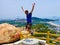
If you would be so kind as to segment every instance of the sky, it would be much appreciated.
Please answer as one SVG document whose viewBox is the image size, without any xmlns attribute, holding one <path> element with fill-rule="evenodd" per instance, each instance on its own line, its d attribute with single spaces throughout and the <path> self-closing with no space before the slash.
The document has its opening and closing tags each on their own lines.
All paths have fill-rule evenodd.
<svg viewBox="0 0 60 45">
<path fill-rule="evenodd" d="M 54 17 L 60 17 L 60 0 L 0 0 L 0 19 L 10 19 L 21 18 L 19 19 L 24 18 L 26 18 L 26 16 L 22 10 L 21 11 L 21 6 L 23 6 L 25 10 L 27 10 L 31 11 L 32 7 L 32 4 L 35 3 L 36 3 L 35 8 L 33 12 L 32 17 L 36 17 L 43 18 L 56 16 Z"/>
</svg>

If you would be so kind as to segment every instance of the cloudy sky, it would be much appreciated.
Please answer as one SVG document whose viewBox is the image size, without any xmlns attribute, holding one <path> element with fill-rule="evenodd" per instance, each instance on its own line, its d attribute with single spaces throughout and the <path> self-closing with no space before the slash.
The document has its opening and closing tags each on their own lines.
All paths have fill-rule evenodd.
<svg viewBox="0 0 60 45">
<path fill-rule="evenodd" d="M 23 6 L 26 11 L 26 9 L 30 11 L 31 11 L 32 5 L 32 3 L 36 2 L 34 3 L 36 3 L 34 11 L 32 16 L 35 17 L 43 18 L 57 16 L 55 17 L 60 17 L 60 0 L 0 0 L 0 19 L 9 19 L 22 18 L 26 18 L 26 17 L 22 10 L 21 11 L 21 6 Z"/>
</svg>

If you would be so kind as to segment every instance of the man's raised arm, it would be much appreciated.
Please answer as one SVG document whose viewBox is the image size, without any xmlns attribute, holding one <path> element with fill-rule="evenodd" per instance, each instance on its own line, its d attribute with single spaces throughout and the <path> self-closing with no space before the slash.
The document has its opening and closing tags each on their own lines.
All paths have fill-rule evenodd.
<svg viewBox="0 0 60 45">
<path fill-rule="evenodd" d="M 26 12 L 24 10 L 22 6 L 21 8 L 24 13 Z"/>
<path fill-rule="evenodd" d="M 35 3 L 32 4 L 32 9 L 30 13 L 32 13 L 34 9 L 35 5 Z"/>
</svg>

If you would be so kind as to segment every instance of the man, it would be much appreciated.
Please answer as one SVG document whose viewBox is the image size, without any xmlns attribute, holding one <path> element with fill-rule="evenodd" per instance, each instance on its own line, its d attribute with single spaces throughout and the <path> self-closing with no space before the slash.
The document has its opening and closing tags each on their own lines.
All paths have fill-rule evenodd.
<svg viewBox="0 0 60 45">
<path fill-rule="evenodd" d="M 28 25 L 32 24 L 32 18 L 31 20 L 32 16 L 32 13 L 34 9 L 35 5 L 35 3 L 33 3 L 32 6 L 32 10 L 29 12 L 28 10 L 24 10 L 23 7 L 21 7 L 23 11 L 26 15 L 27 20 L 27 24 L 30 24 Z"/>
<path fill-rule="evenodd" d="M 23 7 L 21 7 L 22 11 L 26 14 L 27 22 L 26 28 L 31 28 L 32 22 L 32 18 L 31 20 L 32 16 L 32 13 L 34 9 L 35 5 L 35 3 L 33 3 L 32 6 L 32 10 L 29 12 L 28 10 L 24 10 Z"/>
</svg>

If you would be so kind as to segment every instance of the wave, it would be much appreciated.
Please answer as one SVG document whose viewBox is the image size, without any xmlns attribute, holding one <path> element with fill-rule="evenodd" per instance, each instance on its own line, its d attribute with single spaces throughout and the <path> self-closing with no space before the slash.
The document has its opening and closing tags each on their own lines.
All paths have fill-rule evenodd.
<svg viewBox="0 0 60 45">
<path fill-rule="evenodd" d="M 49 24 L 56 27 L 60 27 L 60 25 L 57 24 L 50 21 L 51 22 L 46 22 Z"/>
</svg>

